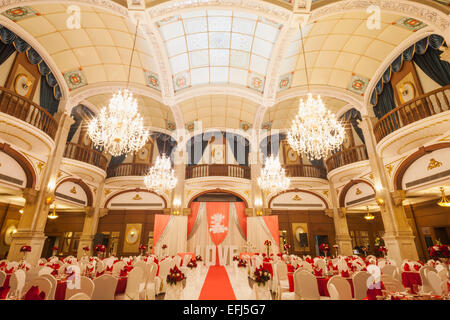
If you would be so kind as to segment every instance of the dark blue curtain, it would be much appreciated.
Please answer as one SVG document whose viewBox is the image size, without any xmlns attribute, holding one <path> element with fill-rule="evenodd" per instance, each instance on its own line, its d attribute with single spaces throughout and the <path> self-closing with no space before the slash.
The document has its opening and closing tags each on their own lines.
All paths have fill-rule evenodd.
<svg viewBox="0 0 450 320">
<path fill-rule="evenodd" d="M 373 109 L 376 116 L 379 119 L 384 115 L 395 108 L 396 107 L 393 88 L 391 82 L 387 82 L 389 83 L 384 84 L 384 88 L 382 93 L 378 96 L 378 101 L 376 105 L 375 105 Z"/>
<path fill-rule="evenodd" d="M 161 156 L 164 152 L 168 157 L 173 158 L 173 152 L 177 144 L 176 140 L 167 134 L 155 132 L 151 134 L 151 137 L 156 141 L 159 153 Z"/>
<path fill-rule="evenodd" d="M 276 134 L 268 136 L 261 141 L 260 146 L 261 151 L 263 154 L 263 162 L 267 156 L 274 155 L 278 155 L 279 149 L 281 142 L 282 141 L 286 138 L 286 134 L 282 133 L 278 133 L 280 134 Z"/>
<path fill-rule="evenodd" d="M 362 130 L 358 125 L 358 121 L 362 121 L 361 113 L 357 110 L 357 109 L 353 108 L 349 110 L 343 115 L 342 115 L 340 119 L 345 121 L 349 121 L 351 123 L 352 127 L 355 131 L 363 143 L 365 143 L 365 141 Z"/>
<path fill-rule="evenodd" d="M 313 166 L 321 168 L 325 168 L 324 162 L 323 159 L 320 159 L 316 160 L 318 159 L 311 160 L 310 158 L 310 161 Z"/>
<path fill-rule="evenodd" d="M 440 55 L 442 51 L 432 48 L 428 48 L 424 55 L 415 54 L 413 60 L 420 68 L 424 73 L 441 86 L 445 86 L 450 84 L 450 64 L 446 61 L 440 60 Z"/>
<path fill-rule="evenodd" d="M 42 75 L 41 78 L 40 99 L 40 106 L 41 106 L 47 110 L 51 115 L 53 115 L 58 111 L 59 101 L 55 97 L 54 91 L 54 87 L 52 87 L 47 83 L 46 76 Z"/>
<path fill-rule="evenodd" d="M 233 153 L 233 155 L 236 161 L 241 165 L 248 166 L 248 160 L 250 148 L 250 144 L 249 141 L 242 136 L 237 134 L 230 133 L 226 133 L 226 135 L 227 141 Z"/>
<path fill-rule="evenodd" d="M 85 106 L 83 105 L 78 105 L 72 109 L 71 115 L 73 118 L 75 122 L 70 127 L 67 141 L 70 142 L 83 121 L 83 115 L 89 117 L 87 118 L 91 119 L 95 117 L 95 113 Z M 95 148 L 93 149 L 101 152 L 103 148 Z"/>
<path fill-rule="evenodd" d="M 13 44 L 6 44 L 0 41 L 0 65 L 4 63 L 15 51 Z"/>
<path fill-rule="evenodd" d="M 208 137 L 210 134 L 209 133 L 206 137 L 205 134 L 198 134 L 191 138 L 188 142 L 186 148 L 187 146 L 188 160 L 188 165 L 190 166 L 198 164 L 202 157 L 206 148 L 208 145 L 209 141 Z"/>
<path fill-rule="evenodd" d="M 123 155 L 115 157 L 111 157 L 110 164 L 109 162 L 109 167 L 110 167 L 121 164 L 125 159 L 127 155 L 128 154 L 123 154 Z"/>
</svg>

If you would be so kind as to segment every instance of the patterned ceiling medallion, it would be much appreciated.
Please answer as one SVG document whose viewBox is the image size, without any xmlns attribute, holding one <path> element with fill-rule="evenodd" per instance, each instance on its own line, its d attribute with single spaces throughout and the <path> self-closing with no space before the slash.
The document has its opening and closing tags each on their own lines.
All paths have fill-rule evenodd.
<svg viewBox="0 0 450 320">
<path fill-rule="evenodd" d="M 132 199 L 132 200 L 136 200 L 137 201 L 142 200 L 142 197 L 138 194 L 136 194 Z"/>
<path fill-rule="evenodd" d="M 240 129 L 244 131 L 248 131 L 252 126 L 252 125 L 244 121 L 240 120 Z"/>
<path fill-rule="evenodd" d="M 190 86 L 190 75 L 188 71 L 177 74 L 173 78 L 174 89 L 177 90 L 175 91 L 187 88 Z"/>
<path fill-rule="evenodd" d="M 263 122 L 261 129 L 264 130 L 271 130 L 273 123 L 273 121 L 268 121 L 264 123 Z"/>
<path fill-rule="evenodd" d="M 175 131 L 176 129 L 176 125 L 175 123 L 170 121 L 166 119 L 166 129 L 170 131 Z"/>
<path fill-rule="evenodd" d="M 258 91 L 262 93 L 264 91 L 265 77 L 262 76 L 254 73 L 250 73 L 248 77 L 248 87 Z"/>
<path fill-rule="evenodd" d="M 193 132 L 195 129 L 195 121 L 191 121 L 187 123 L 186 126 L 186 130 L 190 132 Z"/>
<path fill-rule="evenodd" d="M 150 87 L 160 91 L 160 84 L 159 79 L 157 74 L 152 72 L 148 71 L 145 70 L 145 74 L 146 84 Z"/>
<path fill-rule="evenodd" d="M 430 159 L 427 169 L 427 170 L 431 170 L 442 166 L 442 162 L 438 161 L 433 158 L 431 159 Z"/>
<path fill-rule="evenodd" d="M 75 70 L 67 72 L 63 74 L 66 81 L 70 90 L 73 90 L 84 86 L 87 85 L 87 82 L 84 74 L 83 71 L 78 69 L 79 70 Z"/>
<path fill-rule="evenodd" d="M 405 28 L 408 30 L 415 32 L 427 26 L 426 24 L 419 20 L 412 18 L 403 17 L 395 22 L 395 24 Z"/>
<path fill-rule="evenodd" d="M 40 14 L 36 13 L 32 8 L 25 6 L 23 7 L 18 7 L 7 10 L 1 14 L 3 15 L 11 20 L 15 22 L 20 21 L 27 18 L 35 16 Z"/>
<path fill-rule="evenodd" d="M 357 74 L 353 75 L 347 89 L 357 94 L 364 94 L 366 88 L 368 83 L 369 83 L 369 79 L 360 75 L 355 75 Z"/>
<path fill-rule="evenodd" d="M 290 88 L 291 87 L 293 74 L 291 73 L 284 75 L 280 77 L 280 79 L 278 83 L 278 91 L 282 91 Z"/>
</svg>

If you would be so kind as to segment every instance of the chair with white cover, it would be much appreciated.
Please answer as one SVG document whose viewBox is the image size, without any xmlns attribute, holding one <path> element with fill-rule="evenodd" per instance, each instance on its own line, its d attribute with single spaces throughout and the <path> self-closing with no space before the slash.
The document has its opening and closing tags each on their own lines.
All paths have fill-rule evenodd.
<svg viewBox="0 0 450 320">
<path fill-rule="evenodd" d="M 326 262 L 325 259 L 317 259 L 319 260 L 315 260 L 315 267 L 325 272 L 327 268 Z"/>
<path fill-rule="evenodd" d="M 435 272 L 435 269 L 432 267 L 428 265 L 424 266 L 422 266 L 419 271 L 420 276 L 422 284 L 421 289 L 420 291 L 424 293 L 428 293 L 433 291 L 433 289 L 430 284 L 427 277 L 428 272 L 433 271 L 431 272 Z"/>
<path fill-rule="evenodd" d="M 156 289 L 157 289 L 156 294 L 162 293 L 166 291 L 167 283 L 166 281 L 168 273 L 170 272 L 170 269 L 176 264 L 170 259 L 165 259 L 159 263 L 159 274 L 157 278 L 159 278 L 159 280 L 157 280 L 159 284 Z"/>
<path fill-rule="evenodd" d="M 388 292 L 401 292 L 405 291 L 405 287 L 403 286 L 402 282 L 396 279 L 391 276 L 387 275 L 381 275 L 381 281 Z"/>
<path fill-rule="evenodd" d="M 91 298 L 86 294 L 81 292 L 73 295 L 68 299 L 66 300 L 91 300 Z"/>
<path fill-rule="evenodd" d="M 51 274 L 53 271 L 53 269 L 47 266 L 45 266 L 41 268 L 38 272 L 38 276 L 41 276 L 45 274 Z"/>
<path fill-rule="evenodd" d="M 190 261 L 192 257 L 192 255 L 190 254 L 186 254 L 185 256 L 184 254 L 182 265 L 182 267 L 186 267 L 187 265 Z"/>
<path fill-rule="evenodd" d="M 363 271 L 359 271 L 354 273 L 352 277 L 354 290 L 354 299 L 357 300 L 361 300 L 365 298 L 367 296 L 368 284 L 367 282 L 371 275 L 370 273 Z"/>
<path fill-rule="evenodd" d="M 3 287 L 5 279 L 6 279 L 6 273 L 4 271 L 0 270 L 0 287 Z"/>
<path fill-rule="evenodd" d="M 33 286 L 37 286 L 39 290 L 39 292 L 44 292 L 45 294 L 44 300 L 50 300 L 51 290 L 52 290 L 52 286 L 51 281 L 46 278 L 42 277 L 38 277 L 26 283 L 23 288 L 22 291 L 21 297 L 23 297 Z"/>
<path fill-rule="evenodd" d="M 150 270 L 149 275 L 147 280 L 146 289 L 146 295 L 148 300 L 155 300 L 156 290 L 156 274 L 158 269 L 158 265 L 154 262 L 149 263 Z"/>
<path fill-rule="evenodd" d="M 115 276 L 119 276 L 121 271 L 126 265 L 127 264 L 123 261 L 119 261 L 114 264 L 113 263 L 113 267 L 112 274 Z"/>
<path fill-rule="evenodd" d="M 139 300 L 144 289 L 145 285 L 142 281 L 144 277 L 144 270 L 140 267 L 134 267 L 128 274 L 126 287 L 125 294 L 116 296 L 116 300 Z"/>
<path fill-rule="evenodd" d="M 53 275 L 49 274 L 44 274 L 39 277 L 44 278 L 50 281 L 51 285 L 51 290 L 50 290 L 48 298 L 45 300 L 55 300 L 55 295 L 57 284 L 58 284 L 56 279 Z"/>
<path fill-rule="evenodd" d="M 25 285 L 26 276 L 24 270 L 17 270 L 12 274 L 9 282 L 10 290 L 7 295 L 6 299 L 8 299 L 8 297 L 21 297 L 22 295 L 22 291 Z"/>
<path fill-rule="evenodd" d="M 175 263 L 177 267 L 181 267 L 182 257 L 178 255 L 176 255 L 174 259 Z"/>
<path fill-rule="evenodd" d="M 277 261 L 275 269 L 276 269 L 277 277 L 277 295 L 278 299 L 281 299 L 281 294 L 284 292 L 289 292 L 289 288 L 288 273 L 287 264 L 283 261 Z"/>
<path fill-rule="evenodd" d="M 348 267 L 347 263 L 344 259 L 340 259 L 337 264 L 337 265 L 339 272 L 339 273 L 343 271 L 348 271 Z"/>
<path fill-rule="evenodd" d="M 352 293 L 350 283 L 344 278 L 340 276 L 334 276 L 329 279 L 329 280 L 327 284 L 327 288 L 329 292 L 331 301 L 332 300 L 352 300 Z"/>
<path fill-rule="evenodd" d="M 294 274 L 294 288 L 296 295 L 302 300 L 321 300 L 320 294 L 318 289 L 318 285 L 316 277 L 311 273 L 307 271 L 303 270 L 297 270 Z"/>
<path fill-rule="evenodd" d="M 82 293 L 88 296 L 89 300 L 90 300 L 93 294 L 95 285 L 93 281 L 89 278 L 85 276 L 81 276 L 80 279 L 80 288 L 76 288 L 76 286 L 73 287 L 68 285 L 66 289 L 65 296 L 66 300 L 71 300 L 70 298 L 75 295 L 81 293 Z"/>
<path fill-rule="evenodd" d="M 47 262 L 48 261 L 44 258 L 40 258 L 38 261 L 38 265 L 45 265 Z M 1 264 L 1 260 L 0 262 Z"/>
<path fill-rule="evenodd" d="M 299 265 L 301 266 L 299 267 L 307 270 L 311 272 L 313 271 L 313 268 L 311 264 L 305 261 L 301 262 Z"/>
<path fill-rule="evenodd" d="M 116 286 L 117 288 L 118 279 L 108 274 L 105 274 L 93 280 L 94 284 L 94 289 L 91 300 L 114 300 L 115 296 Z"/>
<path fill-rule="evenodd" d="M 432 271 L 428 271 L 430 272 L 427 272 L 427 278 L 429 282 L 432 289 L 432 294 L 442 296 L 442 295 L 447 293 L 448 292 L 447 287 L 447 281 L 443 281 L 437 273 Z"/>
<path fill-rule="evenodd" d="M 443 281 L 447 281 L 448 279 L 448 272 L 446 267 L 442 264 L 437 264 L 435 269 L 436 271 Z"/>
<path fill-rule="evenodd" d="M 398 268 L 392 265 L 388 264 L 387 264 L 382 267 L 381 268 L 381 273 L 387 275 L 391 276 L 395 279 L 399 280 L 399 275 Z"/>
<path fill-rule="evenodd" d="M 106 265 L 107 264 L 103 263 L 103 261 L 98 261 L 96 265 L 96 273 L 100 273 L 106 270 Z"/>
</svg>

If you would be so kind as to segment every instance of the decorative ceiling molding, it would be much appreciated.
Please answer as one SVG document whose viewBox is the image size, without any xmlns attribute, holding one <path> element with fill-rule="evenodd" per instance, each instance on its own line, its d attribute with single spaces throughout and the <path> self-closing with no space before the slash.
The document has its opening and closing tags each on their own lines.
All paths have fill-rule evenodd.
<svg viewBox="0 0 450 320">
<path fill-rule="evenodd" d="M 263 16 L 267 18 L 275 20 L 280 23 L 285 23 L 293 13 L 289 10 L 265 1 L 255 0 L 210 0 L 206 1 L 202 0 L 193 0 L 189 1 L 181 0 L 175 0 L 173 1 L 168 1 L 150 8 L 147 11 L 153 20 L 158 20 L 177 14 L 181 11 L 198 8 L 206 8 L 210 7 L 231 10 L 235 9 L 247 11 L 251 13 Z"/>
<path fill-rule="evenodd" d="M 100 9 L 105 10 L 123 17 L 129 17 L 129 13 L 127 8 L 113 1 L 109 0 L 63 0 L 65 1 L 57 0 L 0 0 L 0 12 L 3 12 L 12 8 L 23 6 L 29 6 L 45 4 L 64 4 L 83 5 L 92 6 Z"/>
<path fill-rule="evenodd" d="M 395 14 L 400 14 L 420 20 L 430 26 L 433 26 L 442 33 L 445 33 L 450 27 L 450 18 L 442 12 L 436 9 L 426 5 L 411 1 L 401 0 L 348 0 L 344 1 L 338 1 L 311 11 L 311 21 L 315 21 L 327 16 L 352 11 L 366 11 L 367 8 L 372 5 L 378 6 L 381 10 Z"/>
</svg>

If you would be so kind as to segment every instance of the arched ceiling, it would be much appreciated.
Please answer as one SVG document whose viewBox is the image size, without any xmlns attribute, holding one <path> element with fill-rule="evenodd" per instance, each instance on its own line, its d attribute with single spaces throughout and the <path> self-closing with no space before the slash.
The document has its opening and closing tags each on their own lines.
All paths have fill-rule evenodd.
<svg viewBox="0 0 450 320">
<path fill-rule="evenodd" d="M 243 98 L 230 95 L 209 95 L 191 98 L 178 104 L 185 120 L 188 131 L 192 131 L 192 123 L 201 119 L 202 125 L 202 129 L 217 128 L 222 128 L 239 129 L 246 131 L 251 128 L 257 111 L 259 106 L 256 102 Z"/>
<path fill-rule="evenodd" d="M 134 41 L 135 26 L 130 20 L 106 11 L 85 5 L 80 6 L 81 28 L 68 28 L 68 10 L 69 4 L 37 4 L 25 8 L 29 10 L 29 14 L 17 20 L 17 24 L 34 37 L 50 55 L 60 70 L 64 75 L 70 89 L 76 89 L 87 84 L 115 81 L 127 81 L 131 54 Z M 153 73 L 156 69 L 150 46 L 144 35 L 140 32 L 138 34 L 131 72 L 131 82 L 146 85 L 145 72 Z M 77 78 L 76 82 L 71 82 L 73 75 Z"/>
<path fill-rule="evenodd" d="M 291 125 L 292 120 L 293 120 L 298 112 L 300 98 L 306 101 L 307 97 L 302 97 L 298 98 L 293 98 L 283 101 L 268 109 L 265 114 L 263 124 L 264 128 L 270 121 L 272 129 L 281 130 L 287 130 Z M 328 97 L 321 97 L 322 101 L 329 110 L 337 115 L 343 112 L 348 103 L 339 99 Z"/>
<path fill-rule="evenodd" d="M 140 95 L 134 95 L 137 100 L 139 107 L 139 113 L 143 116 L 144 120 L 144 125 L 147 127 L 159 128 L 164 130 L 173 131 L 175 125 L 175 121 L 172 112 L 169 107 L 149 97 L 144 96 Z M 112 94 L 98 94 L 100 95 L 93 96 L 86 99 L 89 103 L 91 103 L 96 106 L 98 110 L 108 105 L 109 102 L 112 97 Z"/>
</svg>

